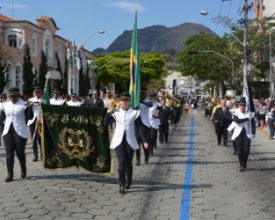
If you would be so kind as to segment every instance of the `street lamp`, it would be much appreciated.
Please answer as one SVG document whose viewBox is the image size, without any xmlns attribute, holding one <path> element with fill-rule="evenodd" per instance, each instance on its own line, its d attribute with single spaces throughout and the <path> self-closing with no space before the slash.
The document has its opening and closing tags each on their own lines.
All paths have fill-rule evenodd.
<svg viewBox="0 0 275 220">
<path fill-rule="evenodd" d="M 87 43 L 93 36 L 99 33 L 100 34 L 106 33 L 105 32 L 105 30 L 100 30 L 96 32 L 89 37 L 84 43 L 80 45 L 80 47 L 84 47 L 82 46 Z"/>
<path fill-rule="evenodd" d="M 219 21 L 218 21 L 217 17 L 216 17 L 212 14 L 211 13 L 204 10 L 202 10 L 199 14 L 206 15 L 210 14 L 213 18 L 217 20 L 217 22 L 221 24 L 224 27 L 231 30 L 231 34 L 243 47 L 243 52 L 244 56 L 243 61 L 244 62 L 243 65 L 243 95 L 245 95 L 245 78 L 247 75 L 247 69 L 248 71 L 247 62 L 247 39 L 246 32 L 247 32 L 246 28 L 246 24 L 244 24 L 244 39 L 243 44 L 232 32 L 232 30 L 223 23 Z"/>
</svg>

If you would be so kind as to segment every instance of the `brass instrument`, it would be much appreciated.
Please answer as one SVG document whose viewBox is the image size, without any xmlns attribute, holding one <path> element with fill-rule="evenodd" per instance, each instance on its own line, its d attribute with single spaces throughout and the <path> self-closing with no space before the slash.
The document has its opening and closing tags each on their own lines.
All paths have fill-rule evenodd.
<svg viewBox="0 0 275 220">
<path fill-rule="evenodd" d="M 165 96 L 167 104 L 171 107 L 180 107 L 181 105 L 181 101 L 178 99 L 174 97 L 169 94 L 166 94 Z"/>
</svg>

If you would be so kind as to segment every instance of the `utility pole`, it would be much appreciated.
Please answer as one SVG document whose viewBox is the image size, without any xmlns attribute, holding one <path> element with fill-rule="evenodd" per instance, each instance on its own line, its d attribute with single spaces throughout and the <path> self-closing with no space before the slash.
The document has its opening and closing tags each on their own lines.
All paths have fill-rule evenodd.
<svg viewBox="0 0 275 220">
<path fill-rule="evenodd" d="M 248 45 L 247 32 L 248 13 L 248 12 L 252 7 L 252 5 L 248 5 L 248 0 L 244 0 L 244 6 L 242 11 L 244 12 L 244 18 L 240 21 L 244 26 L 244 30 L 243 47 L 243 95 L 244 97 L 246 93 L 245 84 L 245 79 L 248 73 L 248 59 L 250 52 L 250 51 L 247 46 Z"/>
</svg>

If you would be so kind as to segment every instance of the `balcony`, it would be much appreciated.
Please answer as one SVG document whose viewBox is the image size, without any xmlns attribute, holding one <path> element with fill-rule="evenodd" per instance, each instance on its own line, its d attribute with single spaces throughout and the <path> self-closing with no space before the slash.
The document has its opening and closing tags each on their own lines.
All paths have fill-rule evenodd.
<svg viewBox="0 0 275 220">
<path fill-rule="evenodd" d="M 48 67 L 55 68 L 57 68 L 57 60 L 55 58 L 47 57 L 47 63 Z"/>
</svg>

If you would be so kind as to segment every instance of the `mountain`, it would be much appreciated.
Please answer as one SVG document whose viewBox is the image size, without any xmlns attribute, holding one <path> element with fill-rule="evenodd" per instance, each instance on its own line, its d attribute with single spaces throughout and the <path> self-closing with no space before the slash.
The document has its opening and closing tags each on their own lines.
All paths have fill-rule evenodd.
<svg viewBox="0 0 275 220">
<path fill-rule="evenodd" d="M 200 24 L 190 23 L 184 23 L 177 26 L 168 28 L 164 26 L 160 25 L 155 25 L 150 27 L 146 27 L 142 29 L 138 29 L 138 42 L 139 52 L 158 52 L 169 49 L 174 49 L 175 51 L 179 51 L 183 49 L 183 41 L 189 37 L 195 35 L 199 34 L 200 32 L 204 32 L 208 34 L 216 35 L 215 33 L 205 26 Z M 105 53 L 109 53 L 118 51 L 122 51 L 130 49 L 131 45 L 132 34 L 132 30 L 130 31 L 126 30 L 106 49 Z M 104 53 L 101 47 L 100 53 Z"/>
</svg>

